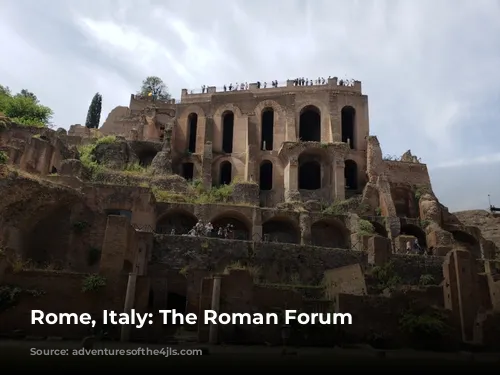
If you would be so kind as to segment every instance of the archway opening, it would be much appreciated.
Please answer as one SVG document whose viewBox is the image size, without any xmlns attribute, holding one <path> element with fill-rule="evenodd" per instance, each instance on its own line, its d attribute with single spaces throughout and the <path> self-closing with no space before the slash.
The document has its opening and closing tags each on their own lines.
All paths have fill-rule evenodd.
<svg viewBox="0 0 500 375">
<path fill-rule="evenodd" d="M 410 224 L 406 224 L 401 226 L 401 234 L 416 237 L 420 246 L 424 249 L 428 248 L 427 247 L 426 239 L 426 235 L 424 231 L 419 227 L 415 225 Z"/>
<path fill-rule="evenodd" d="M 273 150 L 274 126 L 274 110 L 271 108 L 267 108 L 262 111 L 261 126 L 261 150 Z"/>
<path fill-rule="evenodd" d="M 298 180 L 299 178 L 298 185 L 300 190 L 316 190 L 321 189 L 321 181 L 322 177 L 321 172 L 321 159 L 318 155 L 308 154 L 304 153 L 299 156 L 298 165 L 299 163 Z"/>
<path fill-rule="evenodd" d="M 185 314 L 187 306 L 187 300 L 186 296 L 175 293 L 169 292 L 167 295 L 167 309 L 170 310 L 174 310 L 178 313 Z"/>
<path fill-rule="evenodd" d="M 350 106 L 342 107 L 341 114 L 341 122 L 342 142 L 347 143 L 351 149 L 354 149 L 355 121 L 355 115 L 356 113 L 354 108 Z"/>
<path fill-rule="evenodd" d="M 198 220 L 194 215 L 186 211 L 179 210 L 175 210 L 167 213 L 161 217 L 157 222 L 156 229 L 156 234 L 174 234 L 178 235 L 187 234 L 196 224 Z"/>
<path fill-rule="evenodd" d="M 476 238 L 470 234 L 466 232 L 459 230 L 451 231 L 454 239 L 458 246 L 455 247 L 460 248 L 468 251 L 477 258 L 481 258 L 481 249 L 480 244 Z"/>
<path fill-rule="evenodd" d="M 377 234 L 383 237 L 388 237 L 388 233 L 386 228 L 380 223 L 375 221 L 371 221 L 370 223 L 372 224 L 374 229 Z"/>
<path fill-rule="evenodd" d="M 298 244 L 300 241 L 300 233 L 295 224 L 288 219 L 284 218 L 273 218 L 266 221 L 263 225 L 262 230 L 263 236 L 263 240 L 267 242 L 272 242 L 287 243 Z"/>
<path fill-rule="evenodd" d="M 395 207 L 397 217 L 415 218 L 419 216 L 416 208 L 416 204 L 414 195 L 410 188 L 403 187 L 396 187 L 391 189 L 391 196 L 393 200 Z"/>
<path fill-rule="evenodd" d="M 317 107 L 313 106 L 308 106 L 301 110 L 299 125 L 299 137 L 301 141 L 308 142 L 321 142 L 321 112 Z"/>
<path fill-rule="evenodd" d="M 232 165 L 229 161 L 225 161 L 220 164 L 220 185 L 228 185 L 231 183 L 232 177 Z"/>
<path fill-rule="evenodd" d="M 346 240 L 346 232 L 347 230 L 341 223 L 323 220 L 321 220 L 314 223 L 311 227 L 311 234 L 312 244 L 316 246 L 334 248 L 347 248 L 348 244 Z"/>
<path fill-rule="evenodd" d="M 346 160 L 345 163 L 344 173 L 345 179 L 345 189 L 348 190 L 357 190 L 358 188 L 358 171 L 357 164 L 352 160 Z"/>
<path fill-rule="evenodd" d="M 23 259 L 29 259 L 36 265 L 41 267 L 50 265 L 58 268 L 62 268 L 67 260 L 66 258 L 69 253 L 69 239 L 72 232 L 78 235 L 82 236 L 81 230 L 71 224 L 71 209 L 68 207 L 54 207 L 46 209 L 50 211 L 37 221 L 35 225 L 26 231 L 24 236 Z"/>
<path fill-rule="evenodd" d="M 57 168 L 56 169 L 53 165 L 51 169 L 51 174 L 57 174 L 58 173 Z"/>
<path fill-rule="evenodd" d="M 222 116 L 223 120 L 223 135 L 222 146 L 223 152 L 228 153 L 232 153 L 233 149 L 234 124 L 234 113 L 230 111 L 226 111 Z"/>
<path fill-rule="evenodd" d="M 263 191 L 272 190 L 273 184 L 273 164 L 269 161 L 265 161 L 261 164 L 260 168 L 259 181 L 260 190 L 265 190 Z"/>
<path fill-rule="evenodd" d="M 183 163 L 182 166 L 182 177 L 189 181 L 190 180 L 192 180 L 194 176 L 194 163 Z"/>
<path fill-rule="evenodd" d="M 139 153 L 138 152 L 139 163 L 142 167 L 146 168 L 150 166 L 154 158 L 157 154 L 157 150 L 145 150 Z"/>
<path fill-rule="evenodd" d="M 191 153 L 195 153 L 196 151 L 197 126 L 198 119 L 198 115 L 195 113 L 191 113 L 188 117 L 188 151 Z"/>
<path fill-rule="evenodd" d="M 227 215 L 223 215 L 218 217 L 211 222 L 214 228 L 214 232 L 220 237 L 229 239 L 246 240 L 250 239 L 250 231 L 249 227 L 243 220 L 238 218 L 234 216 Z M 227 231 L 224 230 L 229 228 L 229 230 Z"/>
</svg>

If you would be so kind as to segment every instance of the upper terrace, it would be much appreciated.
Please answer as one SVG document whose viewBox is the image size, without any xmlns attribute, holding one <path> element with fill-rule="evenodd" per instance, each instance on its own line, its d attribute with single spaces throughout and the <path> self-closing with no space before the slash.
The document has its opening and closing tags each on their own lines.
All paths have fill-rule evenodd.
<svg viewBox="0 0 500 375">
<path fill-rule="evenodd" d="M 348 92 L 362 94 L 361 82 L 355 80 L 351 81 L 339 79 L 336 77 L 325 79 L 325 83 L 318 84 L 314 81 L 307 85 L 296 85 L 295 80 L 289 80 L 279 83 L 275 88 L 271 85 L 265 87 L 256 83 L 250 83 L 247 88 L 241 89 L 239 86 L 230 91 L 228 87 L 207 86 L 201 93 L 201 90 L 194 90 L 182 89 L 180 101 L 176 99 L 166 100 L 156 100 L 158 103 L 173 104 L 187 104 L 201 102 L 206 102 L 210 101 L 213 95 L 220 95 L 229 94 L 234 95 L 247 93 L 258 94 L 263 94 L 267 95 L 272 94 L 316 91 L 321 90 L 336 90 L 340 92 Z M 143 98 L 136 95 L 131 96 L 136 100 L 152 100 L 146 97 Z"/>
<path fill-rule="evenodd" d="M 361 94 L 362 90 L 360 81 L 355 81 L 339 80 L 337 77 L 327 79 L 325 84 L 296 85 L 295 80 L 287 80 L 286 82 L 278 83 L 277 87 L 269 86 L 264 88 L 262 85 L 258 88 L 258 83 L 251 83 L 248 85 L 248 89 L 240 89 L 229 91 L 226 86 L 226 89 L 214 86 L 208 86 L 202 94 L 198 91 L 184 89 L 182 90 L 180 103 L 193 103 L 203 101 L 209 101 L 213 95 L 236 94 L 241 93 L 241 94 L 250 92 L 253 94 L 276 94 L 285 92 L 290 93 L 297 91 L 315 91 L 319 89 L 334 89 L 340 91 L 357 93 Z"/>
</svg>

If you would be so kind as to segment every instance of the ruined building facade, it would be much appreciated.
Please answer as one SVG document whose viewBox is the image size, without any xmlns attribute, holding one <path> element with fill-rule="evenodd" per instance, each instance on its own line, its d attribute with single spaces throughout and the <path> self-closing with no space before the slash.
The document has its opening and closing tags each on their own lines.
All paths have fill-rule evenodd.
<svg viewBox="0 0 500 375">
<path fill-rule="evenodd" d="M 313 311 L 358 311 L 360 324 L 353 328 L 357 336 L 392 325 L 392 333 L 398 336 L 400 313 L 417 299 L 426 307 L 435 305 L 450 312 L 450 318 L 461 331 L 461 340 L 488 342 L 488 328 L 500 313 L 500 283 L 496 244 L 485 238 L 478 227 L 465 225 L 434 196 L 426 165 L 408 151 L 397 160 L 384 158 L 377 138 L 369 133 L 368 97 L 363 95 L 360 81 L 348 86 L 333 78 L 325 85 L 276 87 L 221 92 L 209 87 L 207 93 L 190 94 L 184 89 L 180 100 L 161 101 L 131 95 L 130 106 L 114 108 L 99 131 L 74 124 L 69 130 L 31 129 L 14 124 L 0 116 L 0 150 L 7 155 L 7 165 L 0 165 L 0 278 L 12 283 L 44 285 L 53 291 L 43 298 L 46 307 L 71 300 L 83 313 L 87 308 L 119 310 L 124 302 L 128 273 L 137 276 L 134 296 L 126 299 L 137 310 L 172 308 L 197 313 L 209 305 L 219 272 L 223 275 L 221 311 L 244 311 L 252 306 L 263 311 L 284 306 Z M 423 275 L 433 279 L 435 284 L 405 297 L 405 306 L 372 315 L 377 304 L 366 295 L 372 293 L 389 305 L 395 300 L 380 294 L 367 273 L 390 264 L 401 285 L 420 286 Z M 100 305 L 80 298 L 80 282 L 90 271 L 105 275 L 109 283 Z M 62 282 L 53 283 L 54 273 L 8 272 L 28 261 L 38 264 L 50 264 L 72 273 L 57 273 Z M 0 332 L 11 329 L 25 308 L 21 305 L 0 317 Z M 213 236 L 185 236 L 199 220 L 213 223 Z M 407 255 L 407 244 L 417 241 L 431 256 Z M 315 288 L 315 302 L 300 295 L 298 285 Z M 230 238 L 217 236 L 217 229 L 231 224 L 235 231 Z M 21 258 L 13 263 L 2 262 L 2 253 Z M 199 338 L 206 337 L 207 327 L 199 327 Z M 258 269 L 259 276 L 249 274 L 249 268 Z M 377 287 L 389 281 L 374 280 Z M 470 298 L 470 305 L 460 302 Z M 151 334 L 161 334 L 161 327 Z"/>
</svg>

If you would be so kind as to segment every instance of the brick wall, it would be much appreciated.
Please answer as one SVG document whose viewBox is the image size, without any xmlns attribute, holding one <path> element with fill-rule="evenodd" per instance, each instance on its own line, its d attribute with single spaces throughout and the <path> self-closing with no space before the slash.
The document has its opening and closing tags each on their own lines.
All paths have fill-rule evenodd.
<svg viewBox="0 0 500 375">
<path fill-rule="evenodd" d="M 173 269 L 181 269 L 187 266 L 193 269 L 209 269 L 221 272 L 230 264 L 237 262 L 250 264 L 259 270 L 259 277 L 270 283 L 290 283 L 290 278 L 298 278 L 303 285 L 317 284 L 322 280 L 324 271 L 331 269 L 359 263 L 365 268 L 367 261 L 367 252 L 306 246 L 290 244 L 255 242 L 215 239 L 200 237 L 160 235 L 154 235 L 152 263 L 161 263 L 166 264 Z M 404 282 L 417 284 L 422 274 L 432 274 L 438 282 L 442 280 L 442 268 L 443 257 L 425 257 L 393 254 L 391 259 Z"/>
</svg>

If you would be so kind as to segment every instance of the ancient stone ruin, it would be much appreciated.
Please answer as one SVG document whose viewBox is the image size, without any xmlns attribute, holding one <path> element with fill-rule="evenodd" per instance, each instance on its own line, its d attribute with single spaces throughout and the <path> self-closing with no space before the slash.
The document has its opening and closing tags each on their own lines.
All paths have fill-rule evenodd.
<svg viewBox="0 0 500 375">
<path fill-rule="evenodd" d="M 360 81 L 346 87 L 334 78 L 324 85 L 259 88 L 251 84 L 249 90 L 190 94 L 184 89 L 180 100 L 163 101 L 131 96 L 129 107 L 115 107 L 99 131 L 74 124 L 69 131 L 22 127 L 6 118 L 0 118 L 0 149 L 7 159 L 0 167 L 0 334 L 81 338 L 87 335 L 87 326 L 34 326 L 29 323 L 29 310 L 35 306 L 45 311 L 90 312 L 99 316 L 101 309 L 144 312 L 171 309 L 186 313 L 212 308 L 224 312 L 268 312 L 295 309 L 305 312 L 350 312 L 354 319 L 353 325 L 320 329 L 312 326 L 291 331 L 290 341 L 302 345 L 334 344 L 344 340 L 386 347 L 457 347 L 462 343 L 490 347 L 499 346 L 500 296 L 499 251 L 495 243 L 483 237 L 480 228 L 466 225 L 444 207 L 434 195 L 426 165 L 409 151 L 400 158 L 384 158 L 378 139 L 369 132 L 368 97 L 362 93 Z M 110 327 L 108 335 L 125 340 L 224 342 L 280 344 L 280 326 L 225 325 L 214 328 L 202 324 L 180 327 L 156 323 L 143 329 Z"/>
</svg>

